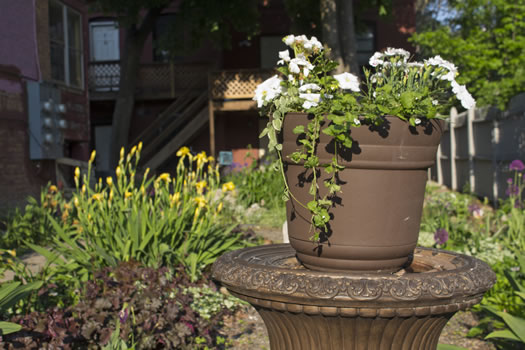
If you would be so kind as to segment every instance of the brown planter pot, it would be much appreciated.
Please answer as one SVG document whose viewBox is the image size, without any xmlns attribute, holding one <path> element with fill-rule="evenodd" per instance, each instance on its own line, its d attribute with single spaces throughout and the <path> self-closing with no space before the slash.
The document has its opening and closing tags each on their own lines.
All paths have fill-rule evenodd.
<svg viewBox="0 0 525 350">
<path fill-rule="evenodd" d="M 321 243 L 313 243 L 309 211 L 292 200 L 287 202 L 288 233 L 291 245 L 297 251 L 297 257 L 306 267 L 317 270 L 390 271 L 398 269 L 407 264 L 417 244 L 428 169 L 434 163 L 444 124 L 438 120 L 433 120 L 424 125 L 413 127 L 396 117 L 386 117 L 386 122 L 380 130 L 364 126 L 350 129 L 354 143 L 352 150 L 341 154 L 340 164 L 346 167 L 339 175 L 342 192 L 338 194 L 330 211 L 331 219 L 327 232 L 321 233 Z M 299 201 L 306 204 L 313 199 L 308 192 L 311 181 L 302 164 L 292 163 L 287 156 L 298 149 L 298 137 L 292 131 L 296 125 L 306 125 L 308 116 L 300 113 L 286 114 L 283 129 L 283 157 L 286 177 L 292 193 Z M 316 153 L 322 163 L 328 163 L 333 156 L 332 147 L 329 136 L 322 134 Z M 325 194 L 325 188 L 321 181 L 329 177 L 322 169 L 318 180 L 321 196 Z"/>
</svg>

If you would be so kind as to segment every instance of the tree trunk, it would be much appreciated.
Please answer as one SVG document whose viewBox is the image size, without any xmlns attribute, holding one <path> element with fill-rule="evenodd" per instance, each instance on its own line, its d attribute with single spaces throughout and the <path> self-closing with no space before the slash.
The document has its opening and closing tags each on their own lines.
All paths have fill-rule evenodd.
<svg viewBox="0 0 525 350">
<path fill-rule="evenodd" d="M 355 75 L 359 75 L 359 67 L 357 59 L 357 45 L 355 31 L 355 23 L 353 7 L 353 0 L 339 0 L 338 4 L 339 26 L 339 33 L 341 48 L 345 71 L 349 71 Z"/>
<path fill-rule="evenodd" d="M 137 83 L 140 60 L 144 45 L 146 39 L 152 31 L 156 19 L 162 11 L 162 8 L 155 8 L 148 11 L 139 27 L 135 24 L 130 24 L 126 31 L 124 50 L 124 54 L 121 61 L 119 89 L 114 108 L 112 120 L 112 129 L 110 153 L 110 167 L 115 168 L 118 163 L 120 148 L 128 146 L 129 131 L 132 117 L 135 100 L 135 92 Z"/>
<path fill-rule="evenodd" d="M 320 0 L 320 6 L 323 41 L 332 49 L 330 57 L 340 64 L 335 72 L 341 73 L 348 70 L 354 74 L 358 74 L 357 52 L 356 54 L 357 47 L 355 33 L 354 17 L 352 0 Z"/>
<path fill-rule="evenodd" d="M 322 27 L 323 42 L 331 48 L 330 58 L 340 64 L 336 70 L 339 74 L 344 71 L 344 62 L 341 49 L 338 31 L 338 26 L 337 5 L 336 0 L 320 0 L 321 23 Z"/>
</svg>

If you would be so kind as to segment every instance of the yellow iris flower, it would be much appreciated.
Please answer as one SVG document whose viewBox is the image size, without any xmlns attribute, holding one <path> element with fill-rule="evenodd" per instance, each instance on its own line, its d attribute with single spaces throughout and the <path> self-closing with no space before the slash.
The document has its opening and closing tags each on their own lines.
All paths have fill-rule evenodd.
<svg viewBox="0 0 525 350">
<path fill-rule="evenodd" d="M 235 185 L 232 181 L 225 183 L 222 186 L 222 192 L 234 191 L 233 190 L 235 189 Z"/>
<path fill-rule="evenodd" d="M 207 182 L 203 180 L 196 183 L 195 186 L 197 190 L 198 194 L 202 194 L 207 185 Z"/>
<path fill-rule="evenodd" d="M 183 147 L 182 147 L 177 151 L 176 156 L 184 158 L 185 156 L 189 156 L 191 160 L 191 153 L 189 148 L 185 146 Z"/>
</svg>

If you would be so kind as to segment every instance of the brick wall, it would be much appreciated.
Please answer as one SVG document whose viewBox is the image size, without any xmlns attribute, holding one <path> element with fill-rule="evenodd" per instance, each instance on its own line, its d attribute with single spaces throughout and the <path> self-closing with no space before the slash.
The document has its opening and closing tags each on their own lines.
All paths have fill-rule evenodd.
<svg viewBox="0 0 525 350">
<path fill-rule="evenodd" d="M 40 185 L 44 183 L 45 179 L 38 177 L 37 173 L 43 173 L 46 167 L 42 164 L 38 167 L 29 160 L 29 148 L 26 94 L 25 87 L 17 69 L 13 67 L 0 66 L 0 217 L 15 206 L 22 206 L 29 195 L 34 196 L 38 195 Z M 1 89 L 9 84 L 11 92 Z"/>
</svg>

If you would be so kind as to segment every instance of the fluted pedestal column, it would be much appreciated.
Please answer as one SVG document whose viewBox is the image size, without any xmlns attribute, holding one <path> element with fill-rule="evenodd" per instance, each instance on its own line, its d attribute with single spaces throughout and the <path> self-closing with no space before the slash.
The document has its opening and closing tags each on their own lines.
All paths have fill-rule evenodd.
<svg viewBox="0 0 525 350">
<path fill-rule="evenodd" d="M 440 333 L 447 322 L 456 311 L 466 309 L 480 301 L 483 295 L 495 282 L 496 276 L 486 263 L 468 256 L 440 250 L 420 248 L 416 249 L 411 267 L 393 274 L 379 273 L 338 273 L 313 271 L 305 268 L 296 260 L 294 250 L 287 244 L 249 248 L 227 253 L 217 260 L 213 267 L 213 277 L 223 285 L 234 295 L 252 304 L 262 317 L 268 330 L 272 350 L 311 350 L 406 349 L 436 349 Z"/>
</svg>

